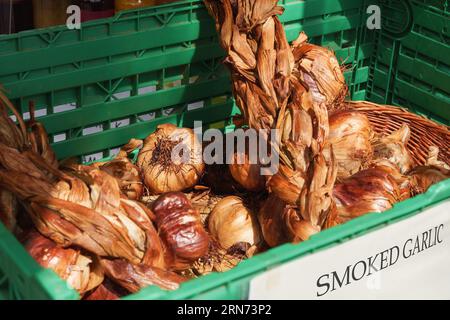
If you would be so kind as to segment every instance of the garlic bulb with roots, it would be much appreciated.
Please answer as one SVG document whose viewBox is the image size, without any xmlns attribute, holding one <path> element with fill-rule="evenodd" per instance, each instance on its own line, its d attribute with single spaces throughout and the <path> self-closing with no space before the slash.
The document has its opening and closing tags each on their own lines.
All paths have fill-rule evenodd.
<svg viewBox="0 0 450 320">
<path fill-rule="evenodd" d="M 330 115 L 329 119 L 330 127 L 328 145 L 325 149 L 325 156 L 329 158 L 330 145 L 332 145 L 334 153 L 338 166 L 338 180 L 346 178 L 358 172 L 366 166 L 373 156 L 373 148 L 371 143 L 374 134 L 368 118 L 364 114 L 354 111 L 337 111 Z"/>
<path fill-rule="evenodd" d="M 407 148 L 411 133 L 409 126 L 404 123 L 401 128 L 387 136 L 380 137 L 373 143 L 374 151 L 374 159 L 386 159 L 399 167 L 401 174 L 405 174 L 413 168 L 414 162 Z"/>
<path fill-rule="evenodd" d="M 137 164 L 142 173 L 145 184 L 152 194 L 162 194 L 168 192 L 176 192 L 185 190 L 195 186 L 204 173 L 205 166 L 203 162 L 201 145 L 194 133 L 192 129 L 183 128 L 179 128 L 172 124 L 164 124 L 157 127 L 156 131 L 145 139 L 143 147 L 138 156 Z"/>
<path fill-rule="evenodd" d="M 234 245 L 238 243 L 247 243 L 251 245 L 257 245 L 261 242 L 260 227 L 256 215 L 245 205 L 243 199 L 235 196 L 229 196 L 218 202 L 212 211 L 208 219 L 208 225 L 210 233 L 218 242 L 222 248 L 227 250 Z"/>
</svg>

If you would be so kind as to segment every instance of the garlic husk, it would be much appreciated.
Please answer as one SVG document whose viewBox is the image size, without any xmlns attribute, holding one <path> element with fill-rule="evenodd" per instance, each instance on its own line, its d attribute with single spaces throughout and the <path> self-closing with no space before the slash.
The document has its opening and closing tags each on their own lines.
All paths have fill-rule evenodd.
<svg viewBox="0 0 450 320">
<path fill-rule="evenodd" d="M 362 170 L 373 157 L 373 148 L 371 143 L 374 134 L 368 119 L 364 114 L 353 111 L 338 111 L 329 116 L 330 127 L 329 140 L 329 144 L 325 149 L 325 156 L 329 158 L 330 145 L 332 145 L 334 153 L 338 166 L 338 180 L 344 179 Z"/>
<path fill-rule="evenodd" d="M 249 158 L 248 153 L 240 153 L 236 152 L 234 155 L 234 163 L 229 165 L 229 169 L 232 176 L 235 181 L 239 183 L 243 188 L 249 191 L 255 192 L 263 190 L 265 187 L 266 180 L 264 175 L 261 174 L 261 166 L 256 163 L 251 163 Z"/>
<path fill-rule="evenodd" d="M 17 200 L 13 194 L 6 190 L 2 190 L 0 187 L 0 222 L 3 223 L 6 228 L 11 231 L 15 230 L 17 223 L 17 207 L 18 205 Z"/>
<path fill-rule="evenodd" d="M 261 240 L 261 233 L 259 224 L 256 216 L 244 203 L 243 199 L 235 196 L 229 196 L 218 202 L 211 213 L 208 219 L 208 225 L 211 235 L 216 238 L 221 247 L 227 250 L 234 245 L 238 243 L 249 243 L 251 246 L 259 244 Z"/>
<path fill-rule="evenodd" d="M 74 289 L 83 294 L 97 287 L 103 282 L 104 276 L 102 271 L 96 263 L 94 259 L 82 254 L 77 250 L 59 247 L 52 241 L 33 231 L 26 240 L 25 247 L 31 256 L 43 267 L 51 269 L 70 285 Z"/>
<path fill-rule="evenodd" d="M 405 174 L 413 168 L 414 162 L 407 148 L 411 133 L 409 126 L 404 123 L 400 129 L 387 136 L 379 137 L 375 140 L 373 144 L 374 150 L 374 159 L 384 159 L 388 160 L 397 166 L 402 174 Z"/>
<path fill-rule="evenodd" d="M 366 214 L 374 212 L 382 212 L 391 208 L 396 203 L 408 198 L 411 192 L 409 179 L 401 175 L 397 168 L 388 162 L 382 164 L 378 164 L 368 169 L 363 170 L 335 185 L 333 192 L 337 212 L 335 216 L 342 223 Z M 334 224 L 329 221 L 325 224 Z"/>
<path fill-rule="evenodd" d="M 226 197 L 225 195 L 218 195 L 213 193 L 208 189 L 206 190 L 196 190 L 188 193 L 184 193 L 187 198 L 191 203 L 193 208 L 199 212 L 202 222 L 206 227 L 207 223 L 207 219 L 217 203 Z M 159 197 L 159 195 L 153 195 L 151 196 L 146 196 L 142 198 L 142 202 L 148 207 L 151 208 L 153 204 Z"/>
<path fill-rule="evenodd" d="M 318 225 L 314 225 L 310 222 L 303 219 L 299 213 L 297 208 L 290 207 L 285 210 L 284 220 L 288 231 L 291 235 L 291 243 L 297 243 L 305 241 L 315 234 L 320 233 L 321 229 Z"/>
<path fill-rule="evenodd" d="M 252 246 L 248 243 L 238 243 L 226 250 L 221 247 L 215 240 L 210 242 L 210 247 L 208 253 L 203 257 L 197 260 L 192 266 L 190 270 L 194 275 L 206 275 L 212 272 L 225 272 L 232 269 L 244 260 L 252 257 L 258 250 L 257 246 Z"/>
<path fill-rule="evenodd" d="M 106 259 L 102 259 L 101 264 L 105 271 L 105 274 L 113 281 L 133 294 L 146 287 L 154 285 L 159 287 L 164 290 L 176 290 L 182 282 L 186 281 L 187 279 L 173 272 L 143 264 L 133 264 L 121 259 L 110 260 Z"/>
<path fill-rule="evenodd" d="M 308 240 L 313 235 L 321 231 L 320 226 L 312 224 L 311 222 L 304 219 L 299 211 L 299 208 L 284 201 L 279 198 L 274 194 L 270 194 L 259 211 L 258 217 L 261 227 L 263 236 L 265 241 L 269 247 L 275 247 L 285 243 L 297 243 Z"/>
<path fill-rule="evenodd" d="M 116 178 L 119 184 L 121 190 L 129 199 L 134 200 L 139 200 L 142 196 L 144 191 L 144 187 L 141 179 L 139 169 L 127 158 L 119 158 L 111 161 L 101 166 L 100 169 L 105 172 Z"/>
<path fill-rule="evenodd" d="M 447 170 L 440 167 L 432 166 L 420 166 L 413 169 L 410 173 L 411 179 L 414 186 L 414 194 L 421 194 L 427 192 L 429 188 L 433 185 L 450 178 L 450 170 Z"/>
<path fill-rule="evenodd" d="M 424 166 L 419 166 L 415 168 L 409 173 L 414 189 L 414 194 L 420 194 L 424 193 L 433 185 L 447 179 L 450 179 L 450 166 L 446 163 L 442 161 L 438 160 L 439 148 L 435 146 L 430 146 L 429 153 L 426 162 Z"/>
<path fill-rule="evenodd" d="M 446 170 L 450 170 L 450 165 L 447 163 L 443 161 L 439 160 L 439 155 L 440 151 L 438 147 L 436 146 L 430 146 L 428 156 L 425 165 L 428 166 L 433 166 L 441 168 Z"/>
<path fill-rule="evenodd" d="M 201 145 L 194 133 L 192 129 L 183 128 L 179 128 L 171 124 L 165 124 L 158 126 L 156 131 L 145 139 L 143 147 L 138 156 L 137 165 L 141 170 L 145 184 L 151 193 L 158 194 L 181 191 L 191 188 L 197 183 L 204 173 L 205 166 L 203 162 Z M 182 156 L 181 158 L 174 158 L 173 155 Z M 181 152 L 181 148 L 186 148 Z"/>
<path fill-rule="evenodd" d="M 263 237 L 265 241 L 269 247 L 275 247 L 282 244 L 290 242 L 292 238 L 286 229 L 286 225 L 284 220 L 284 216 L 287 205 L 287 203 L 280 199 L 276 195 L 272 194 L 266 200 L 260 210 L 258 214 L 258 218 L 261 228 Z"/>
<path fill-rule="evenodd" d="M 336 178 L 334 162 L 324 160 L 323 149 L 328 137 L 328 112 L 345 99 L 346 88 L 344 78 L 338 61 L 332 52 L 306 43 L 306 37 L 303 33 L 291 46 L 288 42 L 284 28 L 278 16 L 284 9 L 275 1 L 224 1 L 204 0 L 210 14 L 215 20 L 221 43 L 227 54 L 225 62 L 231 71 L 234 98 L 247 126 L 252 129 L 280 129 L 279 142 L 272 145 L 279 154 L 280 166 L 284 166 L 292 171 L 277 176 L 278 182 L 272 177 L 268 182 L 269 191 L 299 207 L 298 216 L 316 226 L 324 220 L 331 205 L 331 190 Z M 290 188 L 290 194 L 284 192 L 284 185 Z"/>
<path fill-rule="evenodd" d="M 308 37 L 303 31 L 293 43 L 293 52 L 294 60 L 298 63 L 297 67 L 300 71 L 301 78 L 313 93 L 314 100 L 318 102 L 325 102 L 328 110 L 332 111 L 339 108 L 346 96 L 348 91 L 342 69 L 333 51 L 327 48 L 307 43 Z"/>
<path fill-rule="evenodd" d="M 280 164 L 279 171 L 268 179 L 268 187 L 269 191 L 274 193 L 281 200 L 287 203 L 294 205 L 299 201 L 300 195 L 303 187 L 306 181 L 306 177 L 300 172 L 294 170 L 285 165 Z"/>
<path fill-rule="evenodd" d="M 104 301 L 109 300 L 117 300 L 121 297 L 129 294 L 128 291 L 120 287 L 107 278 L 106 277 L 102 284 L 95 289 L 91 291 L 91 292 L 84 296 L 83 300 L 100 300 Z"/>
</svg>

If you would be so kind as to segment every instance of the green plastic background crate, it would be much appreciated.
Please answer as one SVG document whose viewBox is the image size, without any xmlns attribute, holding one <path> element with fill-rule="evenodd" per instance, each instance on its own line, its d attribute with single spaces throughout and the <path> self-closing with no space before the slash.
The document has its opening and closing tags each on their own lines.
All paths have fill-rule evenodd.
<svg viewBox="0 0 450 320">
<path fill-rule="evenodd" d="M 170 122 L 182 126 L 191 126 L 194 120 L 201 120 L 210 127 L 232 129 L 232 116 L 239 112 L 231 97 L 229 75 L 221 63 L 223 52 L 219 46 L 212 22 L 200 0 L 185 0 L 174 4 L 121 13 L 113 18 L 84 23 L 81 30 L 68 30 L 64 26 L 0 36 L 0 81 L 13 101 L 27 118 L 28 101 L 35 100 L 39 120 L 45 124 L 59 158 L 81 156 L 85 162 L 113 155 L 117 148 L 133 137 L 143 138 L 161 123 Z M 353 101 L 367 99 L 375 102 L 401 105 L 445 124 L 450 124 L 450 79 L 449 14 L 447 1 L 417 0 L 406 1 L 320 0 L 285 0 L 279 2 L 287 9 L 282 18 L 289 40 L 294 40 L 301 30 L 305 30 L 313 43 L 329 46 L 349 68 L 345 74 Z M 392 210 L 381 215 L 368 215 L 322 233 L 299 245 L 284 245 L 246 261 L 227 273 L 210 275 L 184 284 L 178 291 L 168 293 L 155 288 L 148 288 L 127 298 L 145 299 L 204 298 L 247 298 L 249 280 L 265 270 L 299 257 L 415 214 L 427 207 L 450 197 L 450 180 L 433 187 L 427 194 L 399 204 Z M 76 299 L 77 295 L 51 271 L 40 268 L 27 254 L 17 240 L 0 225 L 0 298 L 11 299 L 27 298 L 40 299 Z M 377 4 L 382 7 L 383 29 L 369 31 L 366 26 L 368 5 Z"/>
</svg>

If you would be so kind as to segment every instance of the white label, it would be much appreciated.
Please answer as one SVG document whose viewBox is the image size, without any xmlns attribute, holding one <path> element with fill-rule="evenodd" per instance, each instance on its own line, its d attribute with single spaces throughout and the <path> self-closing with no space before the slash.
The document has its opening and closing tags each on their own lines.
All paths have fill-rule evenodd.
<svg viewBox="0 0 450 320">
<path fill-rule="evenodd" d="M 295 260 L 270 270 L 254 278 L 250 284 L 249 299 L 414 299 L 450 299 L 450 201 L 445 201 L 412 217 L 390 225 L 322 251 Z"/>
</svg>

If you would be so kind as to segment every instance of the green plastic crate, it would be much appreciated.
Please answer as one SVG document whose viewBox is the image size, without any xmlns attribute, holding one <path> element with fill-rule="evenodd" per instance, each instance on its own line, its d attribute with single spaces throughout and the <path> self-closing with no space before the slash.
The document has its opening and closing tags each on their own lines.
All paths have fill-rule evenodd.
<svg viewBox="0 0 450 320">
<path fill-rule="evenodd" d="M 224 54 L 218 43 L 213 24 L 200 0 L 186 0 L 172 4 L 122 13 L 112 18 L 84 23 L 81 30 L 67 30 L 64 26 L 0 36 L 0 80 L 14 102 L 26 116 L 29 100 L 35 101 L 40 121 L 45 124 L 59 158 L 79 156 L 86 162 L 110 156 L 132 137 L 144 138 L 161 123 L 169 122 L 182 126 L 191 126 L 194 120 L 201 120 L 211 127 L 232 129 L 232 116 L 239 112 L 231 96 L 229 75 L 221 63 Z M 449 11 L 447 1 L 437 0 L 306 0 L 281 0 L 286 11 L 282 18 L 289 40 L 294 40 L 301 30 L 307 31 L 311 42 L 332 48 L 342 62 L 348 65 L 346 76 L 352 99 L 402 105 L 442 123 L 450 124 L 450 82 Z M 296 245 L 287 244 L 243 262 L 237 268 L 222 274 L 212 274 L 183 284 L 179 290 L 170 293 L 151 286 L 125 299 L 245 299 L 248 294 L 248 282 L 256 275 L 277 265 L 330 246 L 418 213 L 427 207 L 450 197 L 450 180 L 430 188 L 428 193 L 398 204 L 386 213 L 368 215 L 316 235 L 309 241 Z M 78 295 L 52 272 L 39 267 L 10 233 L 0 223 L 0 299 L 77 299 Z M 374 3 L 382 6 L 383 29 L 371 31 L 366 28 L 366 8 Z"/>
</svg>

